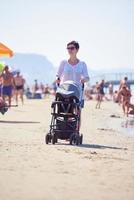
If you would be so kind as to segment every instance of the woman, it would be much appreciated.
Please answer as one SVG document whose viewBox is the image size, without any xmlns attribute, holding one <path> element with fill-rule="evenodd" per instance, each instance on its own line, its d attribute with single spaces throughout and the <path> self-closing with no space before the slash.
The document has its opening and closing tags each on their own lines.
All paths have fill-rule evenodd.
<svg viewBox="0 0 134 200">
<path fill-rule="evenodd" d="M 126 85 L 124 84 L 120 90 L 119 89 L 118 96 L 121 100 L 122 98 L 122 108 L 125 116 L 125 114 L 128 116 L 130 105 L 129 107 L 130 103 L 130 100 L 131 96 L 132 96 L 130 91 Z"/>
<path fill-rule="evenodd" d="M 98 83 L 96 86 L 96 99 L 97 101 L 96 108 L 100 108 L 101 103 L 103 100 L 104 94 L 105 96 L 104 89 L 104 80 L 102 80 L 99 85 Z"/>
<path fill-rule="evenodd" d="M 87 64 L 86 66 L 85 62 L 81 61 L 77 58 L 77 54 L 79 50 L 79 43 L 75 41 L 74 41 L 67 43 L 67 50 L 69 55 L 69 59 L 67 60 L 63 60 L 60 65 L 58 70 L 57 77 L 57 83 L 64 82 L 70 80 L 75 82 L 79 84 L 80 85 L 84 84 L 85 82 L 89 81 L 89 77 L 87 69 Z"/>
<path fill-rule="evenodd" d="M 75 41 L 72 41 L 67 44 L 67 50 L 69 55 L 69 59 L 67 60 L 63 60 L 60 65 L 57 74 L 57 83 L 59 84 L 61 82 L 69 81 L 69 80 L 73 81 L 81 86 L 82 86 L 82 84 L 89 81 L 89 77 L 87 69 L 87 64 L 86 66 L 85 62 L 81 61 L 77 58 L 77 54 L 79 50 L 79 43 Z M 84 98 L 81 103 L 81 108 L 85 107 L 84 106 Z"/>
</svg>

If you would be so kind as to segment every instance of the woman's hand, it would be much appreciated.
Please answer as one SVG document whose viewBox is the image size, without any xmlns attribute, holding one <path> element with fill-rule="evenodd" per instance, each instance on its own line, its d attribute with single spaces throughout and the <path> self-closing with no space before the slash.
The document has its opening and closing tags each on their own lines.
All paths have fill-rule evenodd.
<svg viewBox="0 0 134 200">
<path fill-rule="evenodd" d="M 55 82 L 58 86 L 60 83 L 60 78 L 57 78 Z"/>
<path fill-rule="evenodd" d="M 85 79 L 81 79 L 81 83 L 84 84 L 86 82 Z"/>
</svg>

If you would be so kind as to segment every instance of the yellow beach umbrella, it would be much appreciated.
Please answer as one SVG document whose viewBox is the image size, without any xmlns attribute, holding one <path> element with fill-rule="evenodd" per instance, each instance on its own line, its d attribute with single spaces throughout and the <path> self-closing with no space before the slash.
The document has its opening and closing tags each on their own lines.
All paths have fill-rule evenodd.
<svg viewBox="0 0 134 200">
<path fill-rule="evenodd" d="M 6 46 L 4 44 L 0 43 L 0 57 L 12 57 L 13 55 L 13 51 Z"/>
</svg>

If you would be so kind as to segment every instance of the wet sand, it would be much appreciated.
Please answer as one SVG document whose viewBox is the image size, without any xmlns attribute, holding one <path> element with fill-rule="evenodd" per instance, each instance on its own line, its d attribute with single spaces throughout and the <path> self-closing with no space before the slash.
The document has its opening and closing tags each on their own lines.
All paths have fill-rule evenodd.
<svg viewBox="0 0 134 200">
<path fill-rule="evenodd" d="M 70 199 L 85 200 L 102 200 L 134 200 L 134 137 L 130 137 L 129 135 L 122 133 L 119 127 L 124 119 L 121 109 L 119 106 L 110 102 L 104 102 L 101 109 L 95 109 L 95 101 L 86 102 L 82 115 L 82 124 L 81 131 L 84 135 L 84 141 L 82 146 L 71 146 L 66 142 L 63 141 L 56 145 L 46 145 L 44 142 L 44 137 L 49 129 L 50 119 L 51 119 L 50 110 L 51 101 L 47 99 L 48 100 L 30 100 L 25 102 L 25 105 L 10 109 L 4 116 L 0 115 L 0 200 L 66 200 Z M 111 118 L 110 115 L 116 116 Z"/>
</svg>

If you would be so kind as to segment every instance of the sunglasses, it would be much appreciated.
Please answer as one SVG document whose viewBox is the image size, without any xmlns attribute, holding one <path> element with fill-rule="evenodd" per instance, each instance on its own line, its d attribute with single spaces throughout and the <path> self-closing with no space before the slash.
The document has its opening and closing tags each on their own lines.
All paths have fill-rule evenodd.
<svg viewBox="0 0 134 200">
<path fill-rule="evenodd" d="M 74 47 L 67 47 L 67 50 L 73 50 L 77 48 Z"/>
</svg>

